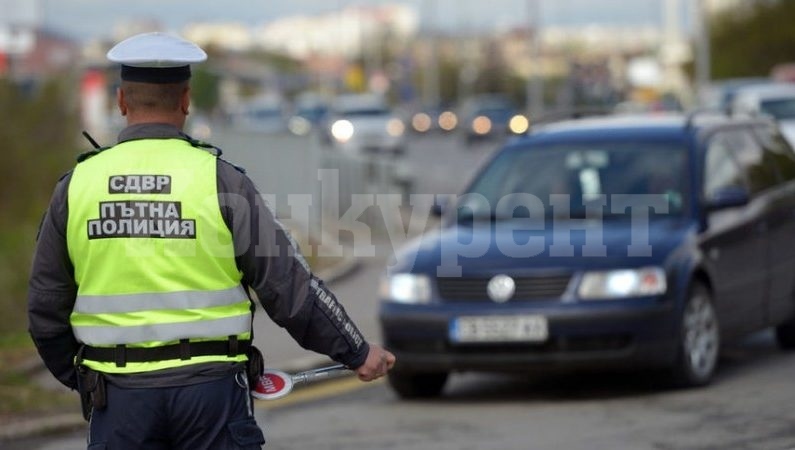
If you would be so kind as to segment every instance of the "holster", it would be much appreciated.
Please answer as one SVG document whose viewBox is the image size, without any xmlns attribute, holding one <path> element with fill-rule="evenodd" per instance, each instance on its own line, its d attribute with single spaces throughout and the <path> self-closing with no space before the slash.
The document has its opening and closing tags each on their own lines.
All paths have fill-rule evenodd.
<svg viewBox="0 0 795 450">
<path fill-rule="evenodd" d="M 264 359 L 262 353 L 253 345 L 251 345 L 247 354 L 248 360 L 246 365 L 248 382 L 250 387 L 253 389 L 260 377 L 264 371 Z"/>
<path fill-rule="evenodd" d="M 78 365 L 76 369 L 77 373 L 77 382 L 80 399 L 82 413 L 85 420 L 89 421 L 94 410 L 103 410 L 106 406 L 107 402 L 106 389 L 106 381 L 102 373 L 96 371 L 82 365 Z"/>
</svg>

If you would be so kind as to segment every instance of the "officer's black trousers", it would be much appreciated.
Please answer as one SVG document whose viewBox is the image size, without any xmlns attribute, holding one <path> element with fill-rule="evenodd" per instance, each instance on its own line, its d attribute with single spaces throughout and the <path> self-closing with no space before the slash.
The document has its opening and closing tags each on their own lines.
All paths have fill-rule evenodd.
<svg viewBox="0 0 795 450">
<path fill-rule="evenodd" d="M 219 450 L 232 449 L 239 450 L 260 449 L 265 442 L 262 432 L 255 421 L 245 374 L 241 373 L 213 381 L 181 387 L 157 388 L 121 388 L 108 382 L 107 389 L 107 408 L 92 413 L 88 441 L 88 450 L 102 449 L 159 450 L 173 449 L 194 450 L 206 449 Z"/>
</svg>

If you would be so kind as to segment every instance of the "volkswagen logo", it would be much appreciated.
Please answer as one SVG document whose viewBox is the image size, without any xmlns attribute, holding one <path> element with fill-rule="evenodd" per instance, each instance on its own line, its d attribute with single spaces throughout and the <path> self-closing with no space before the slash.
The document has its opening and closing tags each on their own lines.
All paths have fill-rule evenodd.
<svg viewBox="0 0 795 450">
<path fill-rule="evenodd" d="M 500 303 L 508 301 L 513 295 L 515 291 L 515 281 L 509 276 L 500 274 L 495 276 L 488 282 L 487 291 L 488 296 L 494 301 Z"/>
</svg>

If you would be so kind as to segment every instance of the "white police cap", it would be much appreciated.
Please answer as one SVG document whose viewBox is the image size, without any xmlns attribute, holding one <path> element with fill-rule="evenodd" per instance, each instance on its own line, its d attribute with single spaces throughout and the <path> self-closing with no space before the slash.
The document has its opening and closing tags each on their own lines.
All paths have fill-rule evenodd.
<svg viewBox="0 0 795 450">
<path fill-rule="evenodd" d="M 195 44 L 174 35 L 158 32 L 154 32 L 136 35 L 126 39 L 116 45 L 108 51 L 107 57 L 111 62 L 121 63 L 121 76 L 123 80 L 156 83 L 172 83 L 186 80 L 190 78 L 190 64 L 202 62 L 207 59 L 206 53 Z"/>
</svg>

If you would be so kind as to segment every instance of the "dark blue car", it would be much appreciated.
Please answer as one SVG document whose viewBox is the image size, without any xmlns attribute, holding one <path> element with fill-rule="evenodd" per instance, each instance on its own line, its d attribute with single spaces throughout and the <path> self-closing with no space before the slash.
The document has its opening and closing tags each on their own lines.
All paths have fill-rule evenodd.
<svg viewBox="0 0 795 450">
<path fill-rule="evenodd" d="M 388 381 L 401 398 L 438 396 L 452 371 L 532 371 L 538 368 L 612 367 L 657 367 L 679 386 L 704 385 L 714 376 L 721 343 L 773 326 L 782 349 L 795 347 L 795 154 L 771 121 L 703 116 L 682 116 L 586 119 L 552 124 L 508 143 L 482 168 L 465 191 L 444 208 L 441 227 L 404 248 L 381 281 L 379 317 L 385 345 L 396 354 L 398 362 Z"/>
</svg>

